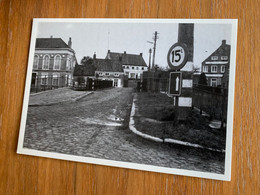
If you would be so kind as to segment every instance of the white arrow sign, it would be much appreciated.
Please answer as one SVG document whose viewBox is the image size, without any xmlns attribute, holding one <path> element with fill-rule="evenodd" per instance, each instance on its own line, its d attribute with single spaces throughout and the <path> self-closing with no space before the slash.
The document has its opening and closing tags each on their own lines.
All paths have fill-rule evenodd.
<svg viewBox="0 0 260 195">
<path fill-rule="evenodd" d="M 176 80 L 176 91 L 179 91 L 179 77 L 177 77 Z"/>
</svg>

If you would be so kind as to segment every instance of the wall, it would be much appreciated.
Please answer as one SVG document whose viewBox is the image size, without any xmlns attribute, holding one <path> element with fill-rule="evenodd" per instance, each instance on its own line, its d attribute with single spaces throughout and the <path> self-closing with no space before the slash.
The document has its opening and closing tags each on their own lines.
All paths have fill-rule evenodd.
<svg viewBox="0 0 260 195">
<path fill-rule="evenodd" d="M 204 0 L 199 1 L 195 0 L 186 1 L 180 0 L 173 1 L 159 0 L 135 0 L 130 1 L 122 0 L 78 0 L 74 1 L 64 0 L 29 0 L 25 1 L 11 0 L 1 0 L 0 5 L 0 18 L 1 22 L 0 31 L 1 36 L 0 43 L 0 162 L 0 194 L 258 194 L 260 187 L 259 142 L 259 119 L 260 107 L 259 103 L 260 63 L 260 34 L 258 28 L 260 24 L 259 0 L 229 0 L 225 1 L 215 0 L 210 1 Z M 227 18 L 238 18 L 239 22 L 238 29 L 238 34 L 236 80 L 234 106 L 234 125 L 232 155 L 232 182 L 227 182 L 212 180 L 126 169 L 65 161 L 21 155 L 17 155 L 16 151 L 20 122 L 31 31 L 32 18 L 54 18 L 100 18 L 104 17 L 111 18 Z"/>
</svg>

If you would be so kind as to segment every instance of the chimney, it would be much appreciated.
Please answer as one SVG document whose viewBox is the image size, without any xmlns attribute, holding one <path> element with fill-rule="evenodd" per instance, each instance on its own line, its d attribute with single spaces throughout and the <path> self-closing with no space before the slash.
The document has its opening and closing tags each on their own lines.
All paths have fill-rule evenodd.
<svg viewBox="0 0 260 195">
<path fill-rule="evenodd" d="M 126 53 L 126 51 L 124 51 L 124 56 Z"/>
<path fill-rule="evenodd" d="M 142 54 L 144 53 L 140 53 L 140 56 L 144 55 Z"/>
<path fill-rule="evenodd" d="M 53 38 L 52 34 L 50 37 L 51 38 Z"/>
<path fill-rule="evenodd" d="M 226 40 L 222 40 L 222 45 L 226 45 Z"/>
<path fill-rule="evenodd" d="M 96 57 L 96 53 L 94 53 L 93 58 L 95 61 Z"/>
<path fill-rule="evenodd" d="M 71 37 L 69 37 L 68 45 L 71 49 L 72 44 Z"/>
<path fill-rule="evenodd" d="M 108 50 L 107 57 L 107 59 L 110 59 L 110 50 Z"/>
</svg>

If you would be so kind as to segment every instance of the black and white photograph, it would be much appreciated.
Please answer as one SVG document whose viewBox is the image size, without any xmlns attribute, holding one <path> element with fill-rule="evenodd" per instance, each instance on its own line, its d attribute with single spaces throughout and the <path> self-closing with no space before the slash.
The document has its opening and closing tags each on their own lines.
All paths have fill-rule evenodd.
<svg viewBox="0 0 260 195">
<path fill-rule="evenodd" d="M 17 152 L 22 154 L 132 169 L 221 180 L 230 180 L 231 170 L 235 69 L 237 30 L 237 20 L 231 19 L 34 19 L 33 21 L 22 115 Z"/>
</svg>

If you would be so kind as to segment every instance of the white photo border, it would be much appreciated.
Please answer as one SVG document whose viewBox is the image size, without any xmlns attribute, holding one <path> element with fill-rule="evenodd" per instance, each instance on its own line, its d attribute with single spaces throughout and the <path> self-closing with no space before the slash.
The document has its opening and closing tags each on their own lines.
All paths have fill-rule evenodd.
<svg viewBox="0 0 260 195">
<path fill-rule="evenodd" d="M 18 154 L 22 154 L 64 160 L 102 165 L 139 170 L 171 174 L 219 180 L 230 181 L 231 177 L 232 144 L 233 126 L 234 103 L 236 58 L 237 32 L 237 27 L 238 19 L 87 19 L 79 18 L 75 19 L 65 18 L 34 18 L 33 21 L 32 29 L 27 72 L 24 95 L 20 128 L 17 151 Z M 24 137 L 30 92 L 32 70 L 33 64 L 33 60 L 35 49 L 36 37 L 39 23 L 43 23 L 46 22 L 72 22 L 79 23 L 83 22 L 90 23 L 145 23 L 173 23 L 216 24 L 232 24 L 231 41 L 230 65 L 229 80 L 228 105 L 226 135 L 225 165 L 224 174 L 219 174 L 207 172 L 196 171 L 181 169 L 156 166 L 111 160 L 78 156 L 52 152 L 47 152 L 36 150 L 23 148 Z"/>
</svg>

